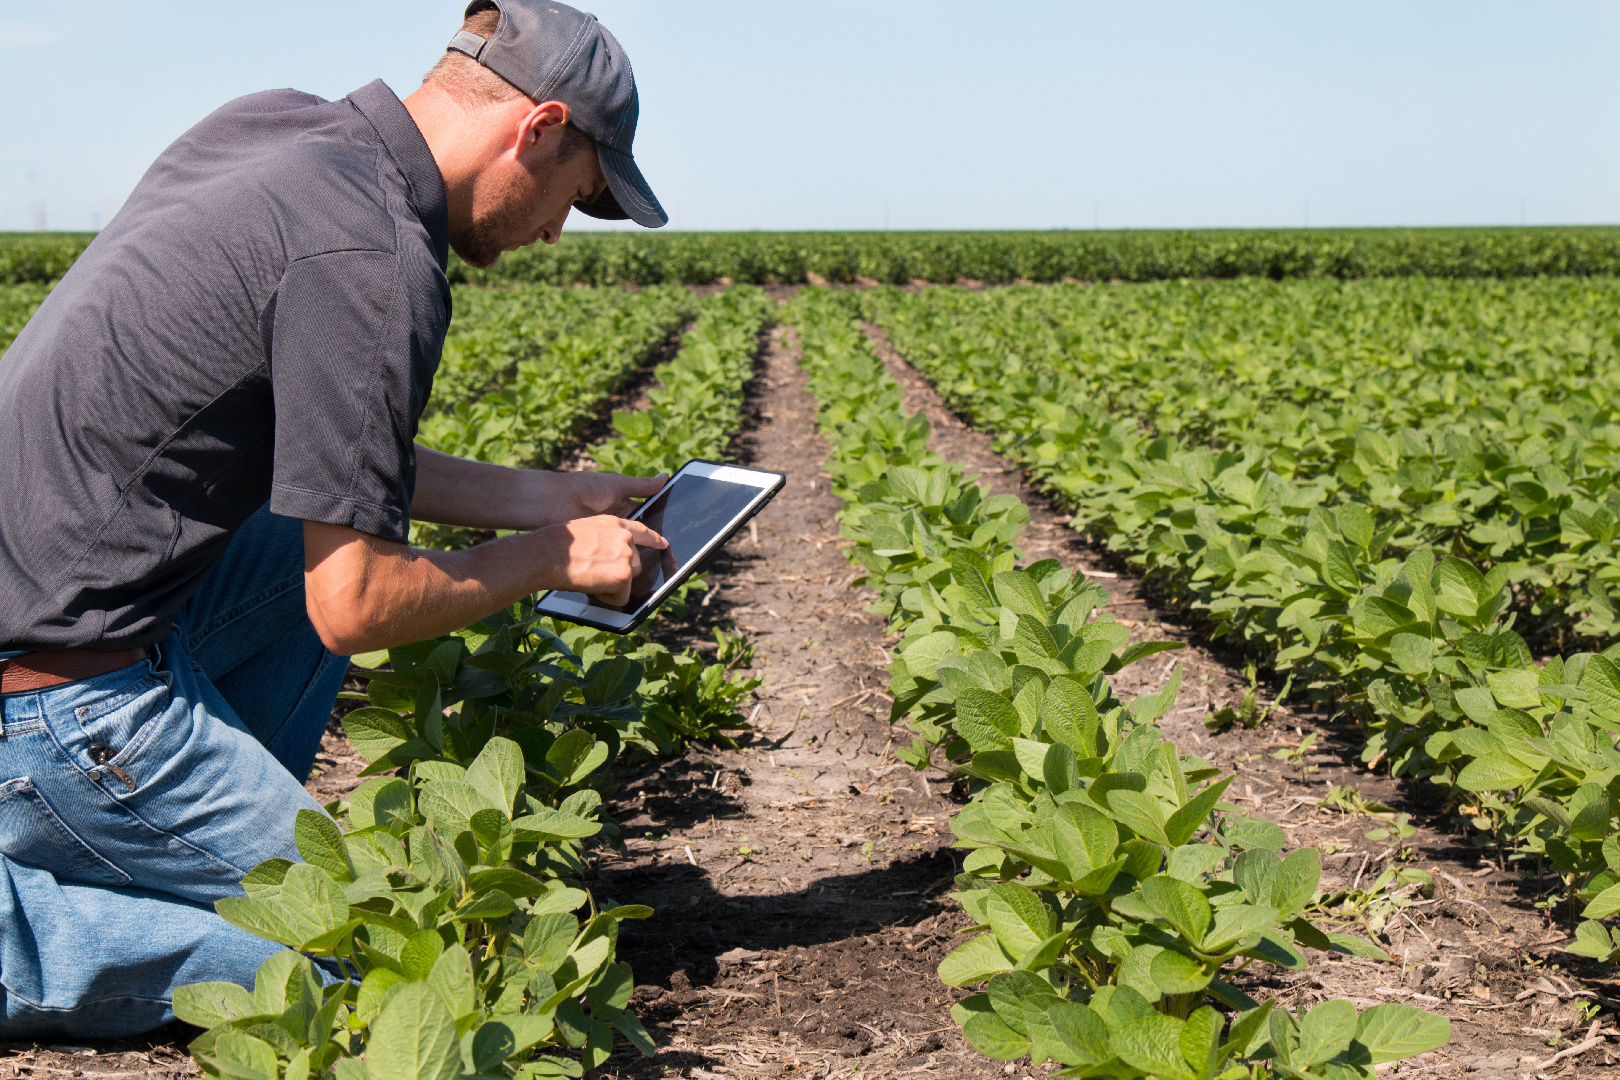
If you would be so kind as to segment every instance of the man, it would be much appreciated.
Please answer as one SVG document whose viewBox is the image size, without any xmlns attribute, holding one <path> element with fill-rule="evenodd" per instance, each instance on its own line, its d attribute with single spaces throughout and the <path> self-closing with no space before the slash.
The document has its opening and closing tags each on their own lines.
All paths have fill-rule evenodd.
<svg viewBox="0 0 1620 1080">
<path fill-rule="evenodd" d="M 0 1036 L 109 1036 L 145 1031 L 169 1019 L 173 988 L 204 979 L 245 984 L 276 946 L 229 927 L 211 909 L 260 860 L 296 856 L 291 830 L 296 809 L 318 806 L 302 788 L 346 668 L 344 656 L 448 633 L 539 589 L 564 588 L 626 600 L 642 547 L 665 547 L 657 533 L 623 519 L 659 480 L 511 470 L 443 455 L 412 445 L 449 322 L 448 248 L 478 267 L 538 239 L 555 243 L 571 207 L 656 228 L 667 220 L 630 155 L 639 104 L 626 55 L 593 16 L 540 0 L 475 0 L 444 58 L 403 103 L 379 80 L 334 103 L 287 90 L 232 101 L 169 146 L 0 361 Z M 416 552 L 405 545 L 411 519 L 523 532 L 461 553 Z"/>
</svg>

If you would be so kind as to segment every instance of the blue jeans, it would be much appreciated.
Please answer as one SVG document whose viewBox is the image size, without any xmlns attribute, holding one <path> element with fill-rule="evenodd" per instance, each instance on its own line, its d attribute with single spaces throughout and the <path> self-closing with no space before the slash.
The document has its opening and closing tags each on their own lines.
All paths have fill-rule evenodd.
<svg viewBox="0 0 1620 1080">
<path fill-rule="evenodd" d="M 173 988 L 190 982 L 220 980 L 251 987 L 257 966 L 282 947 L 232 927 L 212 910 L 215 899 L 241 894 L 240 878 L 259 862 L 274 857 L 297 859 L 292 825 L 298 808 L 320 808 L 303 787 L 345 672 L 347 662 L 324 649 L 304 610 L 302 523 L 260 510 L 236 533 L 222 561 L 176 617 L 172 632 L 148 660 L 104 675 L 40 692 L 0 697 L 0 1037 L 110 1037 L 144 1032 L 170 1020 Z"/>
</svg>

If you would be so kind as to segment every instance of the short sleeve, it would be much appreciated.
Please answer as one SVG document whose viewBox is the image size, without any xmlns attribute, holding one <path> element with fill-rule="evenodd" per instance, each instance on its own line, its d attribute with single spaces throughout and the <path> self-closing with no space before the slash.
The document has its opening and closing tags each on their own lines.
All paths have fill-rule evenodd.
<svg viewBox="0 0 1620 1080">
<path fill-rule="evenodd" d="M 346 526 L 391 541 L 406 542 L 415 476 L 414 435 L 439 352 L 427 321 L 413 313 L 394 254 L 376 251 L 340 251 L 311 256 L 290 263 L 277 290 L 271 326 L 270 368 L 275 416 L 271 511 L 277 515 Z"/>
</svg>

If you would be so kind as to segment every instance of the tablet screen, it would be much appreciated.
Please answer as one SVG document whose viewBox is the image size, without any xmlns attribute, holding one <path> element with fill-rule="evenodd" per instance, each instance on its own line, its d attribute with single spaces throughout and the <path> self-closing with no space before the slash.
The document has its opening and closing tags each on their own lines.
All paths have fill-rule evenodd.
<svg viewBox="0 0 1620 1080">
<path fill-rule="evenodd" d="M 642 571 L 633 582 L 630 600 L 624 605 L 612 605 L 597 597 L 579 593 L 557 592 L 552 595 L 596 609 L 625 613 L 635 612 L 687 563 L 701 554 L 702 550 L 761 494 L 760 487 L 682 473 L 665 490 L 646 503 L 636 518 L 661 535 L 670 543 L 665 551 L 641 548 Z"/>
</svg>

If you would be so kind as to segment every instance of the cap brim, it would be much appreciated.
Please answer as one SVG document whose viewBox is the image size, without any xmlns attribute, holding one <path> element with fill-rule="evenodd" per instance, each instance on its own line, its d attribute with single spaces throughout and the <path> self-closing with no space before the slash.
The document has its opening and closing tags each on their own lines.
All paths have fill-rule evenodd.
<svg viewBox="0 0 1620 1080">
<path fill-rule="evenodd" d="M 597 143 L 598 159 L 609 186 L 593 203 L 578 202 L 574 204 L 580 211 L 594 217 L 611 220 L 628 219 L 648 228 L 658 228 L 667 224 L 668 216 L 657 200 L 632 157 Z"/>
</svg>

